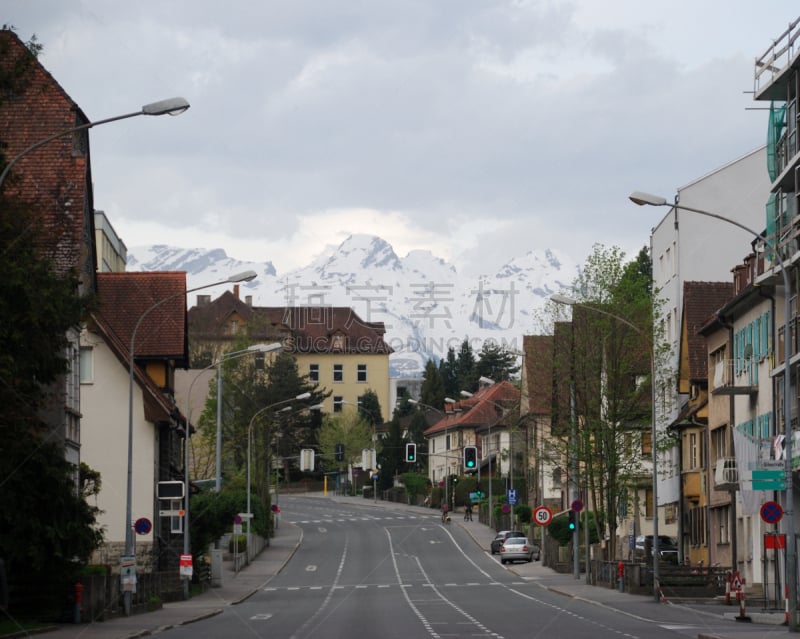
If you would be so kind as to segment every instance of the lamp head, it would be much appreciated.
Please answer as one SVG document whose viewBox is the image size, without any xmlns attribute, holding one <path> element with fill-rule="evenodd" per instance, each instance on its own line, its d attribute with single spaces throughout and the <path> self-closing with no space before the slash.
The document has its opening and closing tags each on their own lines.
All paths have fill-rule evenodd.
<svg viewBox="0 0 800 639">
<path fill-rule="evenodd" d="M 281 349 L 283 344 L 276 342 L 269 344 L 257 344 L 247 347 L 248 351 L 262 352 L 263 353 L 276 351 Z"/>
<path fill-rule="evenodd" d="M 253 270 L 249 270 L 231 276 L 227 278 L 226 282 L 231 283 L 235 283 L 252 281 L 257 277 L 257 273 Z"/>
<path fill-rule="evenodd" d="M 635 191 L 629 195 L 629 199 L 636 204 L 641 206 L 645 205 L 658 206 L 664 206 L 668 204 L 665 198 L 648 193 L 639 191 Z"/>
<path fill-rule="evenodd" d="M 496 382 L 490 378 L 483 376 L 479 377 L 479 382 L 481 385 L 485 385 L 490 386 L 495 384 Z"/>
<path fill-rule="evenodd" d="M 466 397 L 473 397 L 473 393 L 463 390 L 461 391 L 460 392 L 461 396 Z"/>
<path fill-rule="evenodd" d="M 296 400 L 301 400 L 308 399 L 312 396 L 310 392 L 305 392 L 300 394 L 295 397 Z"/>
<path fill-rule="evenodd" d="M 167 114 L 175 116 L 181 114 L 190 108 L 190 104 L 183 98 L 177 97 L 167 99 L 144 105 L 141 111 L 143 115 L 150 115 L 157 116 Z"/>
<path fill-rule="evenodd" d="M 556 293 L 550 296 L 550 300 L 557 304 L 561 304 L 571 306 L 578 304 L 578 301 L 568 296 L 561 294 Z"/>
<path fill-rule="evenodd" d="M 456 403 L 456 400 L 453 399 L 448 397 L 445 397 L 444 400 L 445 403 L 449 403 L 451 404 Z"/>
</svg>

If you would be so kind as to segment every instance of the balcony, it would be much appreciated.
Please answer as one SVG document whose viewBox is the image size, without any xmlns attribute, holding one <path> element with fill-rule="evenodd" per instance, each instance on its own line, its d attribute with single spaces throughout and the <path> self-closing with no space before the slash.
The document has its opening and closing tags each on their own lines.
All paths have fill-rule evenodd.
<svg viewBox="0 0 800 639">
<path fill-rule="evenodd" d="M 729 491 L 737 490 L 739 481 L 738 470 L 736 463 L 736 459 L 731 457 L 727 457 L 717 459 L 714 476 L 714 490 Z"/>
<path fill-rule="evenodd" d="M 755 396 L 758 392 L 757 377 L 754 370 L 759 364 L 751 359 L 727 359 L 715 363 L 714 371 L 712 395 L 716 396 L 745 395 Z"/>
</svg>

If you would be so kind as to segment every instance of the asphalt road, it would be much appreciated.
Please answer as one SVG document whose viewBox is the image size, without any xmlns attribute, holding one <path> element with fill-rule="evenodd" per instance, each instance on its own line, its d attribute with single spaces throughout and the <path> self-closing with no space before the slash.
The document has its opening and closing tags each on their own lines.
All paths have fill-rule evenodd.
<svg viewBox="0 0 800 639">
<path fill-rule="evenodd" d="M 655 639 L 698 636 L 697 623 L 686 623 L 686 611 L 652 606 L 658 617 L 627 614 L 577 598 L 564 597 L 502 566 L 459 525 L 443 525 L 437 514 L 373 505 L 367 499 L 359 505 L 312 498 L 282 497 L 282 508 L 303 531 L 302 542 L 285 568 L 254 596 L 216 616 L 168 632 L 171 638 L 232 639 L 242 637 L 305 639 L 340 639 L 348 637 L 404 638 L 541 638 L 597 639 L 616 636 L 631 639 Z"/>
</svg>

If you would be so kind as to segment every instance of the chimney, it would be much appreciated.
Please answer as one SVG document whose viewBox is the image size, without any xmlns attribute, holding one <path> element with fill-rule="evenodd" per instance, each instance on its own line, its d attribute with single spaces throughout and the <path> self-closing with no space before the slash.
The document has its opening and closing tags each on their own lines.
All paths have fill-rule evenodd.
<svg viewBox="0 0 800 639">
<path fill-rule="evenodd" d="M 240 295 L 239 288 L 239 284 L 235 284 L 233 288 L 234 288 L 233 293 L 236 299 L 239 300 Z"/>
<path fill-rule="evenodd" d="M 252 295 L 248 295 L 246 296 L 245 297 L 245 301 L 247 305 L 247 306 L 252 307 Z"/>
</svg>

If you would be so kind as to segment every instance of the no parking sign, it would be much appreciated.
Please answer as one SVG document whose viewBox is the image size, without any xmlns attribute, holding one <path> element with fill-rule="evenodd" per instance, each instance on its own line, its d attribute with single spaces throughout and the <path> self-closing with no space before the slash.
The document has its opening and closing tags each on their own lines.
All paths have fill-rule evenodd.
<svg viewBox="0 0 800 639">
<path fill-rule="evenodd" d="M 778 523 L 781 519 L 783 515 L 782 507 L 776 501 L 767 501 L 762 506 L 760 510 L 760 515 L 763 521 L 767 523 L 774 524 Z"/>
</svg>

